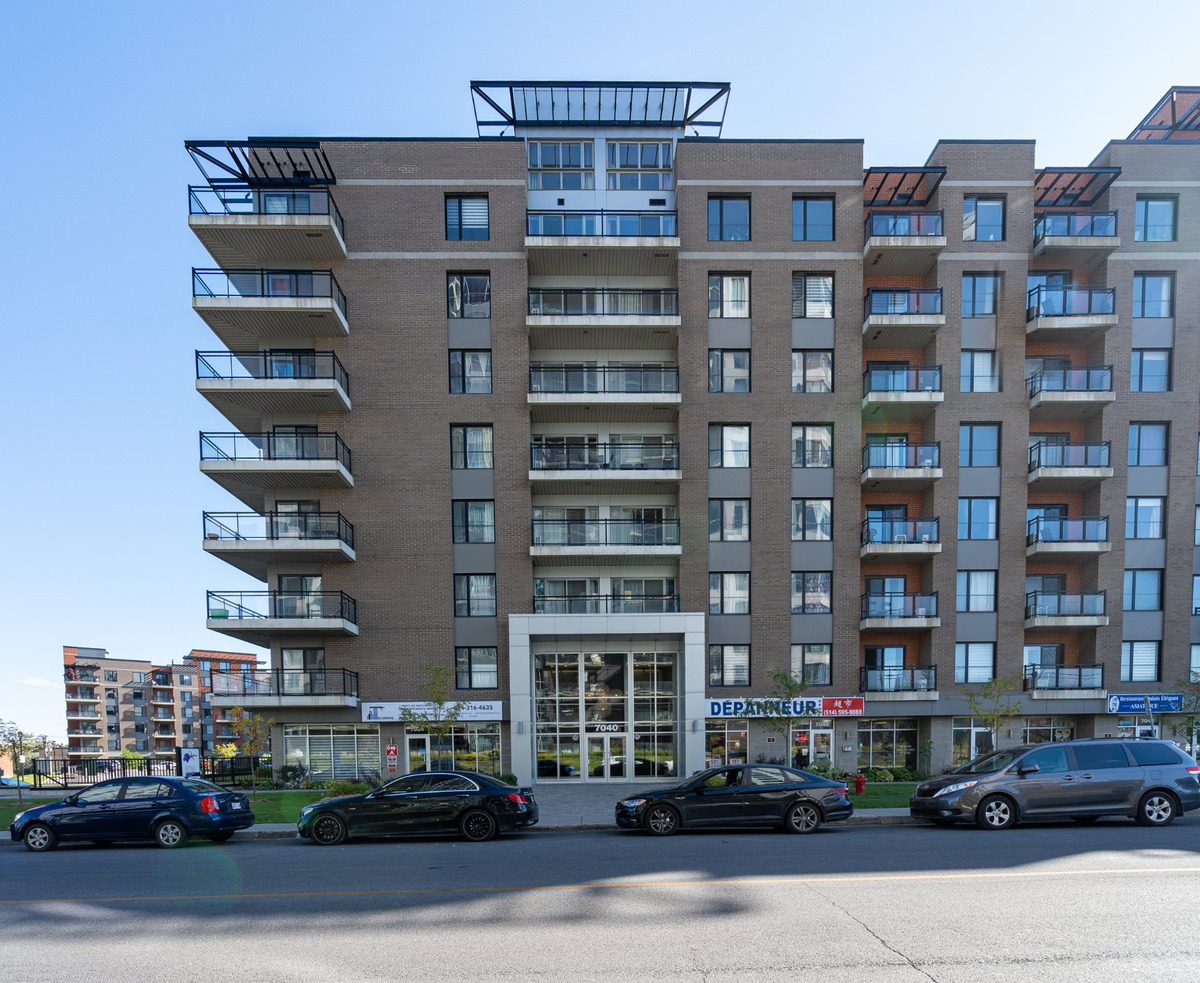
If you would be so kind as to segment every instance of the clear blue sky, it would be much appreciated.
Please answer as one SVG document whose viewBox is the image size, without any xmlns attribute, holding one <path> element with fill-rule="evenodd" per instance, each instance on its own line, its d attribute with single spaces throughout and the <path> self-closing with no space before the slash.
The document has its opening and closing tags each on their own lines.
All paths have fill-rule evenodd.
<svg viewBox="0 0 1200 983">
<path fill-rule="evenodd" d="M 198 430 L 228 427 L 194 390 L 193 351 L 217 344 L 190 308 L 189 267 L 211 265 L 186 225 L 186 186 L 200 178 L 181 146 L 184 140 L 273 135 L 380 136 L 473 134 L 469 79 L 671 79 L 731 81 L 726 137 L 865 138 L 867 164 L 921 165 L 938 138 L 1036 138 L 1039 165 L 1085 165 L 1113 137 L 1124 137 L 1171 84 L 1200 84 L 1196 2 L 927 3 L 734 3 L 607 0 L 589 7 L 512 2 L 276 3 L 55 2 L 11 0 L 0 6 L 0 151 L 4 174 L 0 227 L 6 357 L 3 505 L 0 517 L 7 638 L 0 655 L 0 717 L 52 736 L 64 735 L 61 645 L 104 646 L 116 657 L 170 661 L 195 647 L 247 649 L 204 628 L 204 590 L 261 587 L 200 549 L 201 512 L 241 508 L 198 472 Z"/>
</svg>

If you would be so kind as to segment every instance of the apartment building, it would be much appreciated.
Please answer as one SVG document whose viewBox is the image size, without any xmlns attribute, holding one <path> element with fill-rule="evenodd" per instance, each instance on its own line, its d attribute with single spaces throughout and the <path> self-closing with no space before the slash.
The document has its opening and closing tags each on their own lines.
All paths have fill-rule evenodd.
<svg viewBox="0 0 1200 983">
<path fill-rule="evenodd" d="M 173 757 L 180 747 L 196 747 L 211 753 L 214 743 L 235 740 L 229 725 L 229 708 L 212 708 L 210 675 L 215 671 L 224 674 L 255 670 L 259 663 L 256 654 L 192 650 L 182 663 L 157 664 L 146 660 L 113 659 L 105 649 L 63 646 L 65 705 L 68 741 L 64 754 L 73 765 L 91 759 L 117 758 L 125 749 L 152 756 Z"/>
<path fill-rule="evenodd" d="M 435 760 L 536 781 L 630 781 L 742 760 L 935 769 L 1000 744 L 1134 732 L 1200 667 L 1200 514 L 1197 475 L 1200 266 L 1200 88 L 1173 88 L 1134 130 L 1077 167 L 1036 167 L 1034 140 L 939 140 L 921 165 L 865 168 L 862 140 L 729 140 L 720 135 L 731 87 L 723 83 L 472 82 L 477 137 L 188 142 L 206 182 L 190 189 L 190 226 L 213 261 L 193 272 L 193 307 L 215 333 L 214 350 L 196 353 L 197 389 L 229 422 L 229 432 L 200 434 L 200 466 L 241 508 L 204 515 L 204 550 L 262 582 L 261 591 L 210 591 L 207 627 L 270 649 L 270 670 L 213 675 L 214 704 L 270 709 L 284 757 L 322 776 L 409 770 Z M 450 674 L 461 713 L 447 737 L 401 722 L 404 709 L 421 710 L 431 668 Z M 1022 713 L 996 736 L 972 712 L 965 696 L 992 678 L 1010 679 Z M 808 685 L 796 700 L 775 703 L 779 670 Z"/>
</svg>

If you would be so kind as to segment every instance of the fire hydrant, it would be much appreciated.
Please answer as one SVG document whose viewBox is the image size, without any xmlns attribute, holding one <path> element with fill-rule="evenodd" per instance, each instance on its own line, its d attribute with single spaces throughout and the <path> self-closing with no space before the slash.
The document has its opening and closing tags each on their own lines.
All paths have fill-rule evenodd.
<svg viewBox="0 0 1200 983">
<path fill-rule="evenodd" d="M 855 775 L 854 780 L 854 790 L 856 795 L 862 795 L 865 793 L 866 781 L 865 775 L 860 772 Z"/>
</svg>

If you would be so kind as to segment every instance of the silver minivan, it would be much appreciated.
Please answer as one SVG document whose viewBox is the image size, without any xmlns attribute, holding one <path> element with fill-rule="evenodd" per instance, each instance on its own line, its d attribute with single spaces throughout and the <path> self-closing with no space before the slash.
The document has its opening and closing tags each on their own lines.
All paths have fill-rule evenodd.
<svg viewBox="0 0 1200 983">
<path fill-rule="evenodd" d="M 984 829 L 1005 830 L 1020 821 L 1069 818 L 1079 822 L 1091 822 L 1103 816 L 1129 817 L 1146 826 L 1165 826 L 1180 814 L 1200 808 L 1200 768 L 1194 758 L 1169 741 L 1138 739 L 1081 739 L 1064 742 L 1020 746 L 991 752 L 950 773 L 921 783 L 910 800 L 910 815 L 942 825 L 971 820 Z"/>
</svg>

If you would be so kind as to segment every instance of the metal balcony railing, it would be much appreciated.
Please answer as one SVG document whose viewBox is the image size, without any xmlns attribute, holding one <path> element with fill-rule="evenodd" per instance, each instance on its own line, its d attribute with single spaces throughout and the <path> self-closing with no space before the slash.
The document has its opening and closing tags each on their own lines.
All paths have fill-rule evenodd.
<svg viewBox="0 0 1200 983">
<path fill-rule="evenodd" d="M 672 443 L 597 443 L 561 446 L 539 444 L 531 443 L 531 469 L 539 470 L 679 470 L 679 445 Z"/>
<path fill-rule="evenodd" d="M 1115 311 L 1115 288 L 1055 287 L 1042 285 L 1028 291 L 1026 321 L 1041 317 L 1062 317 L 1100 315 L 1112 315 Z"/>
<path fill-rule="evenodd" d="M 1040 468 L 1101 468 L 1110 466 L 1111 458 L 1111 445 L 1109 441 L 1069 442 L 1040 441 L 1029 448 L 1029 460 L 1028 471 L 1033 471 Z"/>
<path fill-rule="evenodd" d="M 944 235 L 943 220 L 943 212 L 930 210 L 900 212 L 886 211 L 870 211 L 865 221 L 865 237 L 936 237 Z"/>
<path fill-rule="evenodd" d="M 527 211 L 527 234 L 531 236 L 636 237 L 677 237 L 677 213 L 673 211 L 626 211 L 588 210 L 574 211 Z"/>
<path fill-rule="evenodd" d="M 863 522 L 861 528 L 861 545 L 879 544 L 890 545 L 920 545 L 940 542 L 939 519 L 935 517 L 922 517 L 920 518 L 886 519 L 868 519 Z"/>
<path fill-rule="evenodd" d="M 327 541 L 332 540 L 341 541 L 353 549 L 354 543 L 354 527 L 340 512 L 230 513 L 206 513 L 202 514 L 205 540 L 230 541 Z"/>
<path fill-rule="evenodd" d="M 250 434 L 232 433 L 200 433 L 200 455 L 202 461 L 337 461 L 350 471 L 351 452 L 336 432 L 326 433 L 285 434 L 271 433 Z"/>
<path fill-rule="evenodd" d="M 860 618 L 885 618 L 889 619 L 910 618 L 930 618 L 938 616 L 938 592 L 893 592 L 895 593 L 863 594 L 860 598 Z"/>
<path fill-rule="evenodd" d="M 672 394 L 679 392 L 679 371 L 677 366 L 660 366 L 638 367 L 534 364 L 529 370 L 529 392 L 536 394 Z"/>
<path fill-rule="evenodd" d="M 900 393 L 943 392 L 942 368 L 939 364 L 931 366 L 916 366 L 880 368 L 870 368 L 863 373 L 863 390 L 865 396 L 874 393 Z"/>
<path fill-rule="evenodd" d="M 591 594 L 571 596 L 535 596 L 533 600 L 534 614 L 608 614 L 674 613 L 679 611 L 679 597 L 674 594 L 648 595 L 616 595 Z"/>
<path fill-rule="evenodd" d="M 345 295 L 331 271 L 323 270 L 213 269 L 193 269 L 193 296 L 219 298 L 291 298 L 295 299 L 330 298 L 344 315 L 348 315 Z"/>
<path fill-rule="evenodd" d="M 1073 211 L 1071 212 L 1052 212 L 1042 213 L 1035 217 L 1034 238 L 1035 243 L 1048 236 L 1055 237 L 1112 237 L 1117 235 L 1117 211 Z"/>
<path fill-rule="evenodd" d="M 1101 617 L 1105 615 L 1106 607 L 1106 596 L 1104 591 L 1086 592 L 1065 592 L 1061 593 L 1035 591 L 1026 594 L 1025 609 L 1025 618 L 1046 617 Z"/>
<path fill-rule="evenodd" d="M 1027 381 L 1030 398 L 1040 393 L 1062 392 L 1067 393 L 1101 393 L 1113 391 L 1113 365 L 1081 365 L 1063 369 L 1046 369 L 1033 373 Z"/>
<path fill-rule="evenodd" d="M 1042 543 L 1103 543 L 1108 541 L 1108 516 L 1079 516 L 1066 518 L 1038 517 L 1027 522 L 1027 545 Z"/>
<path fill-rule="evenodd" d="M 862 469 L 923 469 L 940 467 L 940 442 L 917 442 L 901 444 L 867 444 L 862 450 Z"/>
<path fill-rule="evenodd" d="M 537 546 L 676 546 L 680 544 L 680 525 L 677 519 L 652 521 L 605 519 L 583 520 L 556 520 L 534 519 L 532 523 L 532 545 Z"/>
<path fill-rule="evenodd" d="M 212 690 L 214 695 L 238 697 L 257 696 L 346 696 L 357 697 L 359 693 L 359 678 L 356 672 L 343 669 L 297 670 L 272 669 L 268 670 L 252 670 L 236 673 L 212 673 Z"/>
<path fill-rule="evenodd" d="M 342 591 L 312 592 L 260 591 L 256 592 L 224 592 L 208 591 L 207 595 L 209 619 L 239 621 L 270 619 L 342 619 L 356 624 L 356 601 Z"/>
<path fill-rule="evenodd" d="M 331 379 L 336 381 L 345 392 L 349 392 L 348 374 L 334 352 L 284 350 L 278 351 L 238 351 L 196 352 L 196 376 L 198 380 L 219 379 L 224 380 Z"/>
<path fill-rule="evenodd" d="M 873 668 L 865 667 L 860 669 L 860 692 L 899 692 L 932 691 L 937 690 L 937 666 L 931 666 Z"/>
<path fill-rule="evenodd" d="M 1104 664 L 1070 665 L 1028 665 L 1024 667 L 1023 690 L 1045 690 L 1104 689 Z"/>
<path fill-rule="evenodd" d="M 240 185 L 224 185 L 219 187 L 201 186 L 189 186 L 189 212 L 193 215 L 331 215 L 335 227 L 344 238 L 344 225 L 342 217 L 329 191 L 325 189 L 310 189 L 256 188 Z"/>
<path fill-rule="evenodd" d="M 867 291 L 864 304 L 866 317 L 874 315 L 941 315 L 943 311 L 943 300 L 941 288 L 931 289 L 884 289 L 872 288 Z"/>
<path fill-rule="evenodd" d="M 678 315 L 678 295 L 675 289 L 645 290 L 597 288 L 560 289 L 535 288 L 528 290 L 528 314 L 538 316 L 672 316 Z"/>
</svg>

